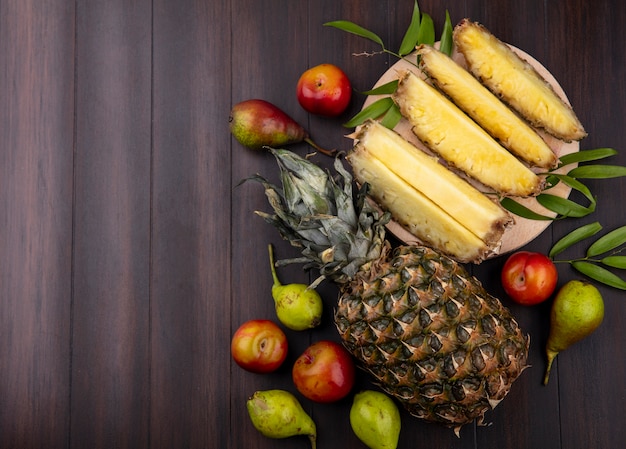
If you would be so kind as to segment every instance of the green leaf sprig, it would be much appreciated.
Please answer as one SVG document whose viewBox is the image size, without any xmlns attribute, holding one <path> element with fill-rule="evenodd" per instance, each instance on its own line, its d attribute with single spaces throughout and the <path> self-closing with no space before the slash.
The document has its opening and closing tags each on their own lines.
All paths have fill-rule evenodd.
<svg viewBox="0 0 626 449">
<path fill-rule="evenodd" d="M 555 260 L 556 256 L 568 248 L 599 233 L 603 229 L 599 222 L 594 222 L 573 230 L 555 243 L 547 255 L 556 263 L 561 262 L 568 263 L 577 271 L 593 280 L 617 289 L 626 290 L 626 280 L 615 272 L 615 270 L 626 270 L 626 256 L 621 253 L 626 250 L 626 226 L 622 226 L 611 231 L 593 242 L 588 248 L 584 257 L 566 260 Z"/>
<path fill-rule="evenodd" d="M 596 211 L 597 200 L 588 187 L 579 180 L 584 179 L 605 179 L 626 176 L 626 167 L 614 165 L 595 164 L 581 165 L 570 170 L 565 174 L 554 173 L 554 171 L 568 165 L 595 161 L 604 159 L 617 154 L 617 150 L 610 148 L 597 148 L 568 154 L 561 157 L 558 166 L 546 174 L 546 181 L 547 187 L 535 198 L 539 204 L 556 214 L 554 217 L 538 214 L 511 198 L 501 198 L 500 204 L 515 215 L 534 220 L 554 220 L 571 217 L 576 218 L 584 217 Z M 587 204 L 582 204 L 574 200 L 550 194 L 549 190 L 561 182 L 582 194 Z"/>
<path fill-rule="evenodd" d="M 332 21 L 324 24 L 361 37 L 369 40 L 379 45 L 383 53 L 389 54 L 399 59 L 404 59 L 415 50 L 418 45 L 435 45 L 435 29 L 432 17 L 426 13 L 421 13 L 417 0 L 415 0 L 410 23 L 404 35 L 399 50 L 395 52 L 386 47 L 382 39 L 375 33 L 353 22 L 345 20 Z M 369 119 L 380 119 L 380 123 L 392 130 L 402 118 L 398 106 L 387 96 L 374 102 L 362 110 L 343 125 L 348 128 L 356 127 Z M 449 14 L 446 10 L 446 17 L 440 40 L 440 50 L 448 55 L 452 55 L 452 26 Z M 368 91 L 361 93 L 365 95 L 392 95 L 396 90 L 399 82 L 395 80 Z"/>
</svg>

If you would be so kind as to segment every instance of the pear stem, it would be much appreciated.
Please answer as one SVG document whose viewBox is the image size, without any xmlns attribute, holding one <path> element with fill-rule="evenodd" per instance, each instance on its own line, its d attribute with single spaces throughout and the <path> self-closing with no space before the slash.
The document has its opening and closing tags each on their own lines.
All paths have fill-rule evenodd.
<svg viewBox="0 0 626 449">
<path fill-rule="evenodd" d="M 334 157 L 337 152 L 336 148 L 332 150 L 327 150 L 321 147 L 314 142 L 311 138 L 307 136 L 303 140 L 310 145 L 317 151 L 325 155 L 330 157 Z"/>
<path fill-rule="evenodd" d="M 309 435 L 308 435 L 311 445 L 312 449 L 316 449 L 316 436 L 315 434 L 311 434 Z"/>
<path fill-rule="evenodd" d="M 276 268 L 275 269 L 274 255 L 273 248 L 272 244 L 268 244 L 268 248 L 270 264 L 271 272 L 274 284 L 274 287 L 278 287 L 282 286 L 282 285 L 277 275 Z"/>
<path fill-rule="evenodd" d="M 546 385 L 548 384 L 552 364 L 558 353 L 553 351 L 547 350 L 546 353 L 547 353 L 548 361 L 546 370 L 545 375 L 543 380 L 543 384 Z"/>
</svg>

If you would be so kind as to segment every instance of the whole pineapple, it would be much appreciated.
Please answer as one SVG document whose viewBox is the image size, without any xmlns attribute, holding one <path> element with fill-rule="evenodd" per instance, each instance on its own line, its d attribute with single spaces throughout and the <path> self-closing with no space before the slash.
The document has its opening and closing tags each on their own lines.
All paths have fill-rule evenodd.
<svg viewBox="0 0 626 449">
<path fill-rule="evenodd" d="M 454 428 L 458 436 L 461 426 L 476 420 L 481 424 L 485 413 L 495 407 L 508 393 L 513 382 L 527 366 L 529 341 L 507 309 L 458 263 L 425 246 L 401 246 L 393 250 L 385 238 L 385 225 L 389 219 L 388 213 L 380 214 L 366 202 L 367 183 L 353 197 L 352 178 L 339 159 L 335 160 L 336 179 L 315 164 L 286 150 L 272 150 L 280 168 L 282 188 L 275 186 L 259 175 L 252 178 L 262 183 L 274 213 L 255 212 L 280 230 L 281 235 L 302 250 L 303 257 L 282 262 L 306 262 L 305 267 L 318 269 L 321 275 L 313 285 L 328 277 L 340 287 L 340 297 L 335 313 L 335 322 L 344 344 L 386 392 L 398 399 L 412 415 L 430 422 L 438 422 Z"/>
</svg>

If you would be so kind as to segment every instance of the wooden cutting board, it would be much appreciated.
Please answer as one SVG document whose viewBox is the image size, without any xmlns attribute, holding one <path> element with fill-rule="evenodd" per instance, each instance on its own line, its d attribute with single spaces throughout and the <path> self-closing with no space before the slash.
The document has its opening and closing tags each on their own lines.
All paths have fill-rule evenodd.
<svg viewBox="0 0 626 449">
<path fill-rule="evenodd" d="M 551 225 L 552 220 L 531 220 L 514 215 L 514 224 L 505 231 L 500 248 L 489 257 L 491 258 L 514 251 L 532 241 Z M 374 88 L 397 79 L 400 72 L 410 70 L 424 79 L 424 74 L 414 65 L 417 55 L 413 54 L 399 60 L 384 73 L 375 84 Z M 531 64 L 546 81 L 551 84 L 556 93 L 569 104 L 566 94 L 553 75 L 540 63 L 530 55 L 514 46 L 510 46 L 517 54 Z M 579 151 L 579 142 L 564 142 L 549 135 L 541 130 L 537 130 L 558 157 L 571 153 Z M 411 126 L 407 120 L 403 118 L 394 129 L 406 139 L 430 155 L 434 154 L 420 142 L 411 130 Z M 417 237 L 412 234 L 398 223 L 392 220 L 387 226 L 388 230 L 400 240 L 406 244 L 421 243 Z M 519 203 L 540 214 L 552 217 L 556 215 L 539 204 L 535 198 L 513 198 Z M 566 198 L 570 195 L 571 188 L 560 182 L 558 185 L 550 189 L 548 193 Z M 461 54 L 455 51 L 451 54 L 454 60 L 465 68 L 465 60 Z M 363 105 L 363 109 L 384 96 L 369 95 Z M 482 191 L 487 191 L 486 187 L 460 174 L 463 177 Z M 558 173 L 564 173 L 572 169 L 576 165 L 571 165 L 554 171 Z M 542 170 L 537 168 L 532 170 L 538 173 Z"/>
</svg>

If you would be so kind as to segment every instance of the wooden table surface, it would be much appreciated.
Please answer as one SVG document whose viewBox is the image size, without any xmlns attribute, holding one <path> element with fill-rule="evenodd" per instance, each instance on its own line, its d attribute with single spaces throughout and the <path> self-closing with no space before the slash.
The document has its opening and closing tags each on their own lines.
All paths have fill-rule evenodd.
<svg viewBox="0 0 626 449">
<path fill-rule="evenodd" d="M 273 178 L 278 170 L 271 156 L 242 148 L 228 133 L 228 112 L 235 102 L 259 97 L 277 104 L 305 126 L 322 146 L 349 149 L 342 122 L 360 109 L 365 97 L 356 93 L 346 115 L 330 120 L 305 114 L 293 93 L 303 70 L 326 61 L 343 67 L 357 91 L 366 91 L 395 60 L 387 55 L 356 56 L 379 49 L 372 42 L 321 25 L 330 20 L 349 19 L 378 33 L 392 50 L 398 47 L 414 6 L 410 0 L 222 1 L 200 0 L 1 0 L 0 9 L 0 448 L 307 448 L 307 439 L 270 440 L 257 433 L 248 418 L 244 401 L 257 389 L 281 388 L 295 391 L 290 375 L 291 362 L 313 341 L 338 338 L 330 318 L 338 290 L 328 283 L 319 288 L 327 306 L 322 327 L 309 332 L 287 332 L 291 346 L 287 364 L 272 376 L 246 373 L 230 360 L 230 335 L 245 319 L 274 318 L 266 245 L 274 243 L 278 259 L 298 254 L 252 211 L 268 208 L 261 188 L 251 182 L 235 188 L 241 179 L 258 172 Z M 626 329 L 623 324 L 626 302 L 622 291 L 600 286 L 606 305 L 606 320 L 594 335 L 559 355 L 549 386 L 542 385 L 549 304 L 524 309 L 505 298 L 498 278 L 503 256 L 470 268 L 492 294 L 501 297 L 531 337 L 530 368 L 514 385 L 507 399 L 488 415 L 489 427 L 465 426 L 459 439 L 450 430 L 403 415 L 399 448 L 618 449 L 626 442 Z M 626 165 L 626 57 L 626 3 L 619 1 L 553 0 L 420 0 L 421 9 L 433 17 L 439 33 L 447 7 L 454 23 L 466 16 L 483 23 L 499 37 L 533 55 L 558 78 L 589 134 L 580 148 L 613 147 L 621 152 L 607 162 Z M 588 181 L 598 200 L 598 210 L 587 218 L 558 221 L 525 248 L 546 252 L 554 241 L 585 222 L 600 221 L 604 232 L 626 224 L 624 179 Z M 364 447 L 352 433 L 348 420 L 349 398 L 328 406 L 301 400 L 319 427 L 319 449 Z M 285 282 L 306 282 L 314 276 L 295 266 L 279 270 Z M 579 277 L 567 264 L 559 264 L 560 282 Z M 565 252 L 564 258 L 584 255 L 583 243 Z M 372 387 L 363 373 L 354 389 Z M 302 156 L 310 150 L 305 144 L 291 147 Z"/>
</svg>

